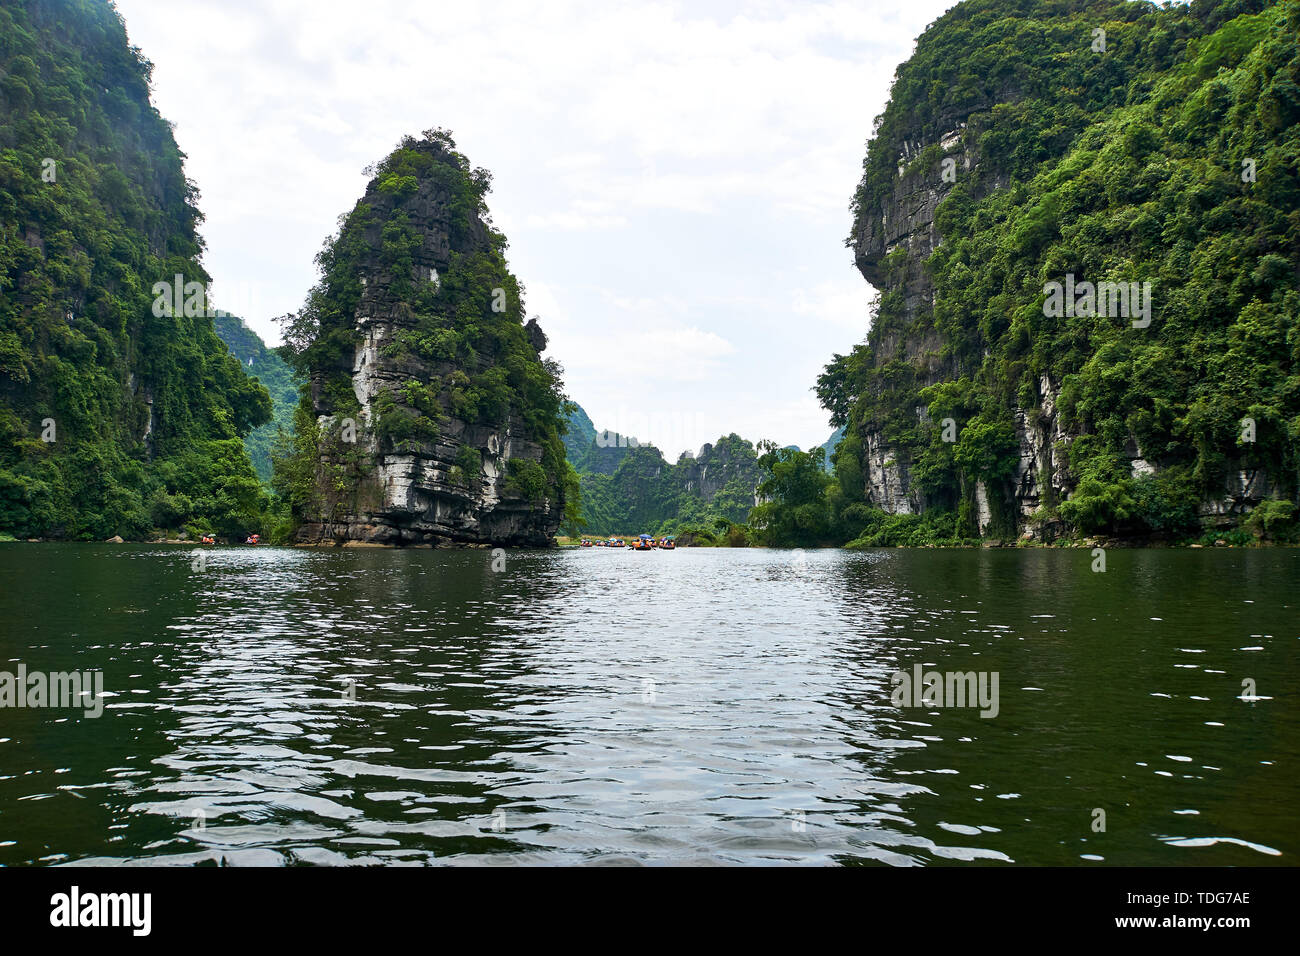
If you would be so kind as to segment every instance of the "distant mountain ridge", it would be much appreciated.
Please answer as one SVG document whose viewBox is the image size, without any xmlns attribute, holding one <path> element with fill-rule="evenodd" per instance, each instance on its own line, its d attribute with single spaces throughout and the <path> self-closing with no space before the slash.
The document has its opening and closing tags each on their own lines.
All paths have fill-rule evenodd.
<svg viewBox="0 0 1300 956">
<path fill-rule="evenodd" d="M 215 331 L 251 378 L 266 387 L 272 402 L 273 416 L 271 421 L 251 431 L 245 438 L 245 445 L 255 470 L 263 482 L 269 485 L 272 478 L 271 449 L 280 430 L 292 431 L 294 410 L 299 399 L 299 382 L 275 350 L 267 347 L 258 334 L 248 327 L 242 319 L 229 313 L 218 311 L 214 321 Z"/>
<path fill-rule="evenodd" d="M 843 438 L 845 433 L 845 428 L 842 426 L 835 430 L 827 440 L 820 446 L 824 452 L 824 467 L 827 472 L 834 473 L 834 468 L 832 457 L 836 449 Z"/>
<path fill-rule="evenodd" d="M 586 454 L 596 434 L 595 427 L 585 410 L 574 402 L 573 408 L 565 417 L 566 433 L 561 437 L 565 447 L 566 456 L 577 470 L 579 463 Z"/>
<path fill-rule="evenodd" d="M 587 412 L 577 405 L 569 417 L 570 432 L 564 439 L 570 462 L 580 474 L 583 519 L 587 533 L 672 533 L 687 528 L 716 526 L 718 522 L 743 524 L 755 502 L 755 489 L 761 477 L 754 445 L 734 433 L 705 444 L 696 456 L 686 452 L 672 465 L 653 444 L 609 430 L 597 430 Z"/>
</svg>

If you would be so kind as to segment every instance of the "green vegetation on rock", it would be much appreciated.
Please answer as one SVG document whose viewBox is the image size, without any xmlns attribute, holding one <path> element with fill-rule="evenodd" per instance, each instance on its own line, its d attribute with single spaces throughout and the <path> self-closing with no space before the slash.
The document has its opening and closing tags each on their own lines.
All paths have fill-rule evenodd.
<svg viewBox="0 0 1300 956">
<path fill-rule="evenodd" d="M 1300 3 L 1257 0 L 1208 0 L 1165 6 L 1108 0 L 965 0 L 931 25 L 897 74 L 888 106 L 876 122 L 853 207 L 859 264 L 880 290 L 867 343 L 832 361 L 818 381 L 818 396 L 845 434 L 834 455 L 837 479 L 824 498 L 830 540 L 926 538 L 925 543 L 1041 532 L 1044 537 L 1096 534 L 1189 540 L 1206 524 L 1239 521 L 1273 539 L 1291 533 L 1300 472 Z M 1050 282 L 1151 283 L 1150 315 L 1052 313 Z M 909 189 L 942 195 L 932 219 L 938 245 L 897 234 L 896 204 Z M 879 514 L 885 478 L 905 487 L 922 516 Z M 1023 435 L 1050 421 L 1042 454 L 1053 467 L 1026 474 Z M 1028 520 L 1019 512 L 1031 486 L 1039 510 Z"/>
<path fill-rule="evenodd" d="M 489 456 L 503 477 L 500 490 L 532 507 L 534 520 L 496 533 L 536 543 L 545 537 L 544 529 L 575 518 L 577 483 L 562 440 L 570 405 L 564 393 L 559 363 L 539 357 L 546 339 L 534 320 L 525 324 L 524 287 L 508 269 L 505 236 L 492 226 L 486 202 L 492 175 L 471 165 L 445 130 L 427 130 L 421 138 L 409 137 L 372 169 L 369 187 L 316 258 L 321 275 L 300 311 L 283 318 L 284 354 L 296 373 L 311 384 L 303 393 L 293 436 L 277 448 L 275 487 L 290 504 L 296 522 L 313 525 L 318 536 L 340 521 L 360 534 L 372 534 L 377 518 L 389 540 L 398 540 L 426 515 L 442 514 L 446 522 L 417 533 L 475 540 L 480 527 L 466 516 L 476 509 L 507 511 L 481 494 L 479 469 L 469 467 Z M 408 503 L 385 500 L 385 489 L 368 481 L 375 467 L 392 467 L 406 455 L 418 462 L 420 493 L 444 496 L 447 506 L 406 514 Z M 366 334 L 379 344 L 365 355 L 365 372 L 353 373 Z M 339 432 L 349 422 L 363 433 L 350 448 Z M 457 480 L 455 489 L 443 484 L 443 475 Z M 507 461 L 502 448 L 520 448 Z"/>
<path fill-rule="evenodd" d="M 586 469 L 580 471 L 582 527 L 590 534 L 636 533 L 671 534 L 694 532 L 705 538 L 716 536 L 718 527 L 744 524 L 754 504 L 754 490 L 760 476 L 754 445 L 734 434 L 721 437 L 716 443 L 703 447 L 698 458 L 686 454 L 670 466 L 656 446 L 634 442 L 623 443 L 615 432 L 598 433 L 581 459 Z"/>
</svg>

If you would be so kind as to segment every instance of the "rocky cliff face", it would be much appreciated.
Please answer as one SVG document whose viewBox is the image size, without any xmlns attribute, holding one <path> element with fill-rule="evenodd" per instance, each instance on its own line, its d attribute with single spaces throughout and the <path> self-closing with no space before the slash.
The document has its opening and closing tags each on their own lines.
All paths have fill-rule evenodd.
<svg viewBox="0 0 1300 956">
<path fill-rule="evenodd" d="M 892 325 L 897 329 L 880 336 L 873 355 L 878 366 L 899 358 L 916 369 L 916 384 L 921 387 L 953 379 L 962 373 L 959 362 L 944 356 L 944 340 L 932 327 L 917 331 L 918 319 L 934 311 L 934 281 L 923 265 L 943 240 L 935 224 L 937 208 L 960 178 L 972 177 L 977 170 L 983 174 L 972 195 L 977 198 L 1009 184 L 1006 171 L 982 169 L 977 149 L 968 143 L 965 118 L 930 143 L 908 139 L 900 145 L 897 162 L 898 175 L 889 198 L 855 218 L 852 242 L 855 264 L 866 281 L 883 291 L 901 292 L 901 314 Z M 1057 413 L 1059 386 L 1047 375 L 1041 375 L 1032 408 L 1015 407 L 1013 411 L 1019 458 L 1008 490 L 1019 531 L 1045 502 L 1066 499 L 1073 486 L 1065 450 L 1074 435 L 1064 428 Z M 888 441 L 879 429 L 866 429 L 861 439 L 866 501 L 889 513 L 917 514 L 926 510 L 926 497 L 912 482 L 910 449 Z M 983 535 L 993 519 L 987 484 L 976 481 L 973 491 L 977 529 Z M 929 422 L 927 405 L 915 405 L 917 422 Z M 1136 469 L 1152 467 L 1133 453 Z"/>
<path fill-rule="evenodd" d="M 559 390 L 551 369 L 540 361 L 547 340 L 534 319 L 523 325 L 517 286 L 498 253 L 504 244 L 474 199 L 472 175 L 448 138 L 410 140 L 382 166 L 333 246 L 319 296 L 340 307 L 342 321 L 334 328 L 322 317 L 311 362 L 311 413 L 317 427 L 313 500 L 303 513 L 296 540 L 301 543 L 408 545 L 550 545 L 564 514 L 563 451 L 556 427 L 558 402 L 539 410 L 533 389 L 540 380 L 548 402 Z M 331 334 L 346 344 L 329 353 L 322 347 Z"/>
<path fill-rule="evenodd" d="M 761 478 L 761 470 L 758 466 L 752 445 L 733 434 L 721 439 L 715 444 L 705 442 L 697 456 L 683 455 L 676 465 L 684 491 L 700 498 L 707 504 L 712 503 L 719 493 L 729 485 L 752 492 Z"/>
<path fill-rule="evenodd" d="M 381 372 L 370 380 L 378 388 L 361 390 L 362 412 L 355 453 L 342 439 L 348 418 L 322 414 L 318 426 L 335 440 L 322 445 L 319 475 L 324 509 L 299 527 L 295 540 L 302 544 L 425 546 L 552 546 L 562 513 L 551 501 L 537 502 L 506 486 L 506 469 L 510 460 L 541 462 L 542 446 L 526 438 L 520 419 L 513 417 L 502 426 L 473 425 L 449 416 L 443 437 L 408 452 L 385 451 L 369 427 L 385 374 Z M 357 452 L 371 460 L 355 483 L 340 489 L 329 484 L 333 475 L 349 468 L 348 460 Z M 474 473 L 463 470 L 458 457 L 464 447 L 481 452 L 481 467 Z"/>
<path fill-rule="evenodd" d="M 908 138 L 897 144 L 897 175 L 890 194 L 876 205 L 860 209 L 850 238 L 856 266 L 866 281 L 879 290 L 897 295 L 895 321 L 873 329 L 873 359 L 877 368 L 899 359 L 915 368 L 918 387 L 954 378 L 959 371 L 953 360 L 943 358 L 943 340 L 933 329 L 917 330 L 917 319 L 934 308 L 933 278 L 922 266 L 942 240 L 934 221 L 937 207 L 953 188 L 959 176 L 969 176 L 979 163 L 975 149 L 967 147 L 964 135 L 966 124 L 963 120 L 930 143 Z M 916 514 L 926 510 L 925 495 L 912 483 L 909 449 L 888 441 L 880 428 L 864 428 L 860 443 L 866 502 L 889 513 Z M 918 403 L 914 408 L 917 422 L 927 422 L 927 406 Z"/>
<path fill-rule="evenodd" d="M 1238 418 L 1273 387 L 1263 375 L 1254 395 L 1223 403 L 1215 433 L 1195 424 L 1197 393 L 1185 384 L 1217 370 L 1204 364 L 1173 367 L 1167 356 L 1206 347 L 1175 319 L 1176 333 L 1130 331 L 1122 321 L 1081 330 L 1040 320 L 1043 280 L 1070 271 L 1152 276 L 1169 291 L 1185 279 L 1185 261 L 1156 242 L 1173 213 L 1167 204 L 1140 242 L 1124 231 L 1079 230 L 1064 210 L 1073 201 L 1077 216 L 1122 217 L 1131 209 L 1153 210 L 1150 193 L 1103 192 L 1096 150 L 1120 127 L 1113 92 L 1140 75 L 1146 84 L 1179 61 L 1177 49 L 1160 41 L 1163 17 L 1210 31 L 1223 20 L 1207 2 L 1202 10 L 1156 13 L 1099 1 L 1070 14 L 1070 24 L 1001 0 L 967 0 L 930 28 L 896 78 L 893 95 L 870 144 L 848 244 L 863 278 L 880 292 L 867 345 L 857 350 L 857 406 L 849 419 L 865 502 L 890 513 L 918 514 L 935 507 L 956 509 L 961 495 L 979 532 L 1049 537 L 1060 530 L 1054 509 L 1077 494 L 1082 476 L 1071 471 L 1072 445 L 1087 437 L 1085 461 L 1115 489 L 1127 478 L 1197 475 L 1196 517 L 1206 526 L 1231 526 L 1260 502 L 1288 495 L 1256 449 L 1234 442 Z M 962 473 L 929 437 L 938 425 L 921 391 L 947 382 L 968 390 L 967 415 L 1008 422 L 1018 449 L 1013 466 L 986 477 Z M 1075 32 L 1116 14 L 1127 21 L 1124 44 L 1093 50 Z M 1123 169 L 1161 182 L 1178 150 L 1153 131 L 1141 142 L 1169 153 Z M 1015 239 L 968 241 L 955 254 L 944 246 L 970 233 L 943 234 L 946 222 Z M 1035 57 L 1071 62 L 1073 71 L 1037 73 Z M 1252 294 L 1269 297 L 1276 313 L 1286 312 L 1284 284 Z M 1180 225 L 1182 237 L 1210 237 L 1221 225 Z M 966 57 L 989 58 L 999 63 L 986 82 Z M 1101 401 L 1105 374 L 1128 390 Z M 949 482 L 946 501 L 928 500 L 926 488 Z M 1227 302 L 1231 297 L 1214 288 L 1187 295 Z M 1041 348 L 1054 337 L 1071 344 L 1067 354 Z M 979 260 L 976 249 L 1003 253 L 1005 260 Z M 953 477 L 933 477 L 944 454 Z M 1045 199 L 1042 193 L 1063 181 L 1072 187 Z M 1155 123 L 1136 106 L 1129 122 Z M 1189 437 L 1198 426 L 1205 429 L 1196 453 Z M 927 454 L 929 483 L 918 479 L 918 468 Z M 1033 177 L 1060 164 L 1054 181 Z M 1273 452 L 1274 471 L 1292 452 Z M 1199 75 L 1210 76 L 1225 63 L 1216 60 Z M 1137 385 L 1143 361 L 1155 368 Z M 1118 505 L 1111 525 L 1126 522 Z M 1090 353 L 1107 357 L 1087 368 Z M 982 289 L 982 299 L 962 287 Z"/>
</svg>

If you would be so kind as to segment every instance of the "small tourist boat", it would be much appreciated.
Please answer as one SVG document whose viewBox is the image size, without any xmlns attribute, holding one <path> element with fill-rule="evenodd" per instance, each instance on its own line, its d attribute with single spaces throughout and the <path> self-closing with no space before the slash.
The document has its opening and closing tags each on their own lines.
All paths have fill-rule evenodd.
<svg viewBox="0 0 1300 956">
<path fill-rule="evenodd" d="M 580 546 L 586 548 L 594 546 L 592 541 L 585 538 L 581 540 Z"/>
<path fill-rule="evenodd" d="M 664 538 L 660 539 L 657 546 L 661 549 L 666 550 L 673 550 L 676 546 L 674 536 L 665 536 Z"/>
<path fill-rule="evenodd" d="M 621 548 L 625 547 L 625 542 L 619 538 L 610 538 L 607 543 L 607 546 L 613 548 Z"/>
<path fill-rule="evenodd" d="M 654 540 L 649 534 L 642 534 L 632 546 L 634 550 L 641 551 L 653 550 L 655 546 Z"/>
</svg>

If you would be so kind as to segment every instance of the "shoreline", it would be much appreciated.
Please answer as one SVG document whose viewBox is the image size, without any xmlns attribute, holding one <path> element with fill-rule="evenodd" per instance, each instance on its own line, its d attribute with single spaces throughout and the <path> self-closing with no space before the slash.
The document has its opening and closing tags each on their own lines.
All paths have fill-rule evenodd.
<svg viewBox="0 0 1300 956">
<path fill-rule="evenodd" d="M 932 550 L 961 551 L 1002 550 L 1089 550 L 1093 549 L 1210 550 L 1300 549 L 1300 542 L 1257 540 L 1247 543 L 1235 543 L 1221 538 L 1209 544 L 1200 541 L 1186 542 L 1164 542 L 1146 539 L 1094 538 L 1084 539 L 1062 539 L 1049 543 L 1019 540 L 991 539 L 965 544 L 883 545 L 856 547 L 846 545 L 799 545 L 784 547 L 765 545 L 748 545 L 744 546 L 679 544 L 676 549 L 723 550 L 849 551 Z M 251 545 L 235 542 L 222 542 L 207 546 L 197 541 L 174 539 L 111 539 L 100 541 L 65 539 L 36 539 L 0 538 L 0 544 L 161 545 L 192 547 L 303 549 L 329 551 L 368 549 L 383 550 L 415 550 L 460 551 L 501 549 L 538 551 L 581 550 L 581 544 L 555 541 L 549 546 L 525 546 L 497 543 L 461 543 L 441 546 L 430 544 L 399 545 L 359 541 L 312 544 L 296 543 L 274 544 L 267 542 Z"/>
</svg>

